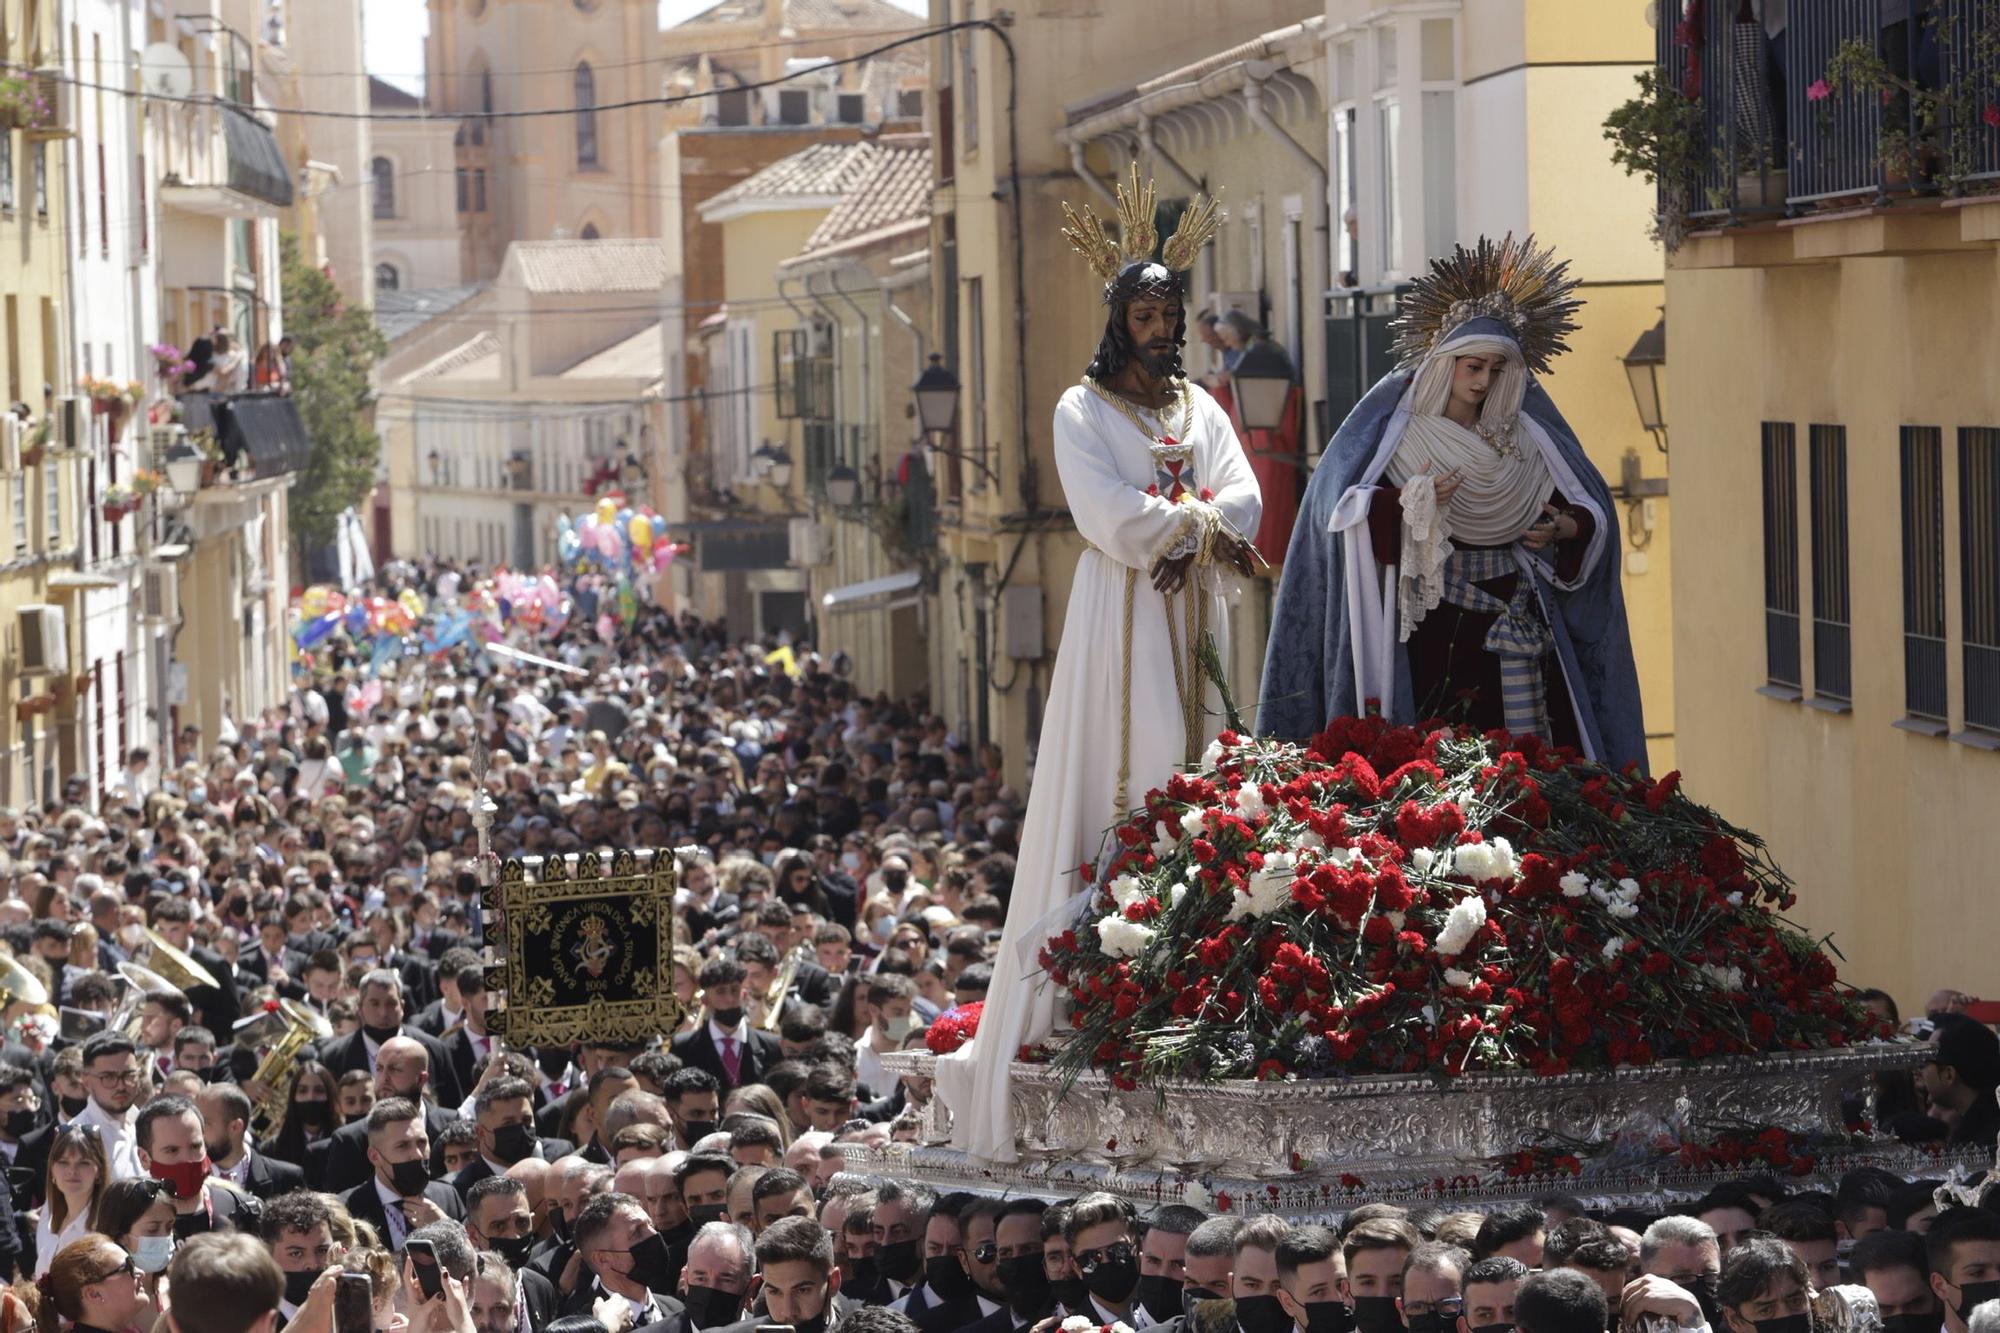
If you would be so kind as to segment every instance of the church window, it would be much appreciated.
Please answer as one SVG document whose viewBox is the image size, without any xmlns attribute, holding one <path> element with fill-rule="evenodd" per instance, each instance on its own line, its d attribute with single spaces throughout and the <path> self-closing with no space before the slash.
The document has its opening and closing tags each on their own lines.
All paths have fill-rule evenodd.
<svg viewBox="0 0 2000 1333">
<path fill-rule="evenodd" d="M 588 62 L 581 62 L 575 67 L 574 86 L 576 157 L 578 165 L 596 165 L 598 161 L 598 147 L 594 74 Z"/>
<path fill-rule="evenodd" d="M 396 214 L 396 183 L 393 163 L 387 157 L 377 156 L 371 162 L 371 172 L 373 191 L 373 217 L 380 219 L 394 218 Z"/>
</svg>

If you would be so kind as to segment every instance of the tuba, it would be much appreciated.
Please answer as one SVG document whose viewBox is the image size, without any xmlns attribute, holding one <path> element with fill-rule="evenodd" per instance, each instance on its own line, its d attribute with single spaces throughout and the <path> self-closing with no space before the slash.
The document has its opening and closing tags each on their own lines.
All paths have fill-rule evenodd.
<svg viewBox="0 0 2000 1333">
<path fill-rule="evenodd" d="M 269 1047 L 250 1080 L 264 1087 L 254 1106 L 250 1124 L 251 1132 L 263 1141 L 281 1131 L 297 1075 L 300 1058 L 312 1043 L 332 1035 L 331 1023 L 307 1007 L 292 999 L 279 999 L 272 1007 L 237 1022 L 233 1035 L 238 1044 Z"/>
<path fill-rule="evenodd" d="M 768 992 L 760 998 L 763 1006 L 763 1013 L 755 1025 L 760 1031 L 775 1031 L 778 1027 L 782 1009 L 795 983 L 797 974 L 811 947 L 803 942 L 793 948 L 786 956 Z"/>
<path fill-rule="evenodd" d="M 172 945 L 152 928 L 147 928 L 144 933 L 149 946 L 143 957 L 135 957 L 135 962 L 142 962 L 150 977 L 163 981 L 167 987 L 185 993 L 197 987 L 218 988 L 220 984 L 216 978 L 190 955 Z"/>
<path fill-rule="evenodd" d="M 0 1010 L 20 1002 L 32 1006 L 47 1005 L 50 1000 L 47 988 L 17 960 L 10 956 L 0 956 Z"/>
<path fill-rule="evenodd" d="M 164 991 L 185 994 L 184 990 L 167 977 L 137 963 L 127 962 L 118 964 L 117 975 L 124 984 L 123 998 L 105 1024 L 105 1029 L 123 1034 L 138 1043 L 143 1022 L 142 1008 L 149 994 Z"/>
</svg>

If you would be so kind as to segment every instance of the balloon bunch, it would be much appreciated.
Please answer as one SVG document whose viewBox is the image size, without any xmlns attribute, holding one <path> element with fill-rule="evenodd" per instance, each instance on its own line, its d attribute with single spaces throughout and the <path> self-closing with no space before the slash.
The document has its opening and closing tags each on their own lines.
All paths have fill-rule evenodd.
<svg viewBox="0 0 2000 1333">
<path fill-rule="evenodd" d="M 475 589 L 475 594 L 490 598 L 493 612 L 501 624 L 554 638 L 568 625 L 574 604 L 558 585 L 553 574 L 546 572 L 539 575 L 500 571 L 489 586 L 483 583 Z"/>
<path fill-rule="evenodd" d="M 565 567 L 631 576 L 650 576 L 664 571 L 678 555 L 685 554 L 688 547 L 663 541 L 665 522 L 648 506 L 621 508 L 616 497 L 608 496 L 598 499 L 595 510 L 574 521 L 567 515 L 557 517 L 557 554 Z"/>
</svg>

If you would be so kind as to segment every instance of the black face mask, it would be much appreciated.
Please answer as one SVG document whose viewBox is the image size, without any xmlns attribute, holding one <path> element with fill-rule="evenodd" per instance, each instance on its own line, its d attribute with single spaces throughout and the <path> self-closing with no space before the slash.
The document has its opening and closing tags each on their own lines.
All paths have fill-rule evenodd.
<svg viewBox="0 0 2000 1333">
<path fill-rule="evenodd" d="M 304 1304 L 308 1297 L 313 1286 L 321 1275 L 320 1269 L 302 1272 L 286 1272 L 284 1281 L 286 1302 L 296 1307 Z"/>
<path fill-rule="evenodd" d="M 1961 1297 L 1957 1310 L 1961 1320 L 1969 1323 L 1972 1312 L 1979 1305 L 1991 1300 L 2000 1300 L 2000 1281 L 1985 1281 L 1958 1284 Z M 1789 1330 L 1764 1330 L 1760 1324 L 1758 1333 L 1789 1333 Z"/>
<path fill-rule="evenodd" d="M 1344 1301 L 1333 1300 L 1304 1303 L 1308 1318 L 1307 1333 L 1352 1333 L 1354 1326 L 1354 1314 Z"/>
<path fill-rule="evenodd" d="M 683 1123 L 683 1131 L 690 1151 L 703 1138 L 716 1131 L 717 1122 L 710 1120 L 690 1120 Z M 721 1220 L 719 1217 L 711 1220 Z"/>
<path fill-rule="evenodd" d="M 741 1314 L 743 1297 L 739 1294 L 691 1284 L 681 1297 L 689 1323 L 696 1329 L 716 1328 L 735 1322 Z"/>
<path fill-rule="evenodd" d="M 1757 1333 L 1810 1333 L 1812 1325 L 1811 1315 L 1807 1311 L 1760 1321 L 1752 1321 Z M 1995 1283 L 1996 1288 L 2000 1288 L 2000 1283 Z"/>
<path fill-rule="evenodd" d="M 1914 1313 L 1907 1312 L 1882 1317 L 1883 1333 L 1937 1333 L 1941 1320 L 1938 1313 Z"/>
<path fill-rule="evenodd" d="M 378 1046 L 394 1038 L 400 1034 L 400 1027 L 380 1027 L 364 1024 L 362 1030 L 366 1037 Z"/>
<path fill-rule="evenodd" d="M 1136 1289 L 1137 1298 L 1142 1308 L 1158 1323 L 1165 1323 L 1182 1312 L 1182 1293 L 1184 1285 L 1159 1274 L 1140 1276 Z"/>
<path fill-rule="evenodd" d="M 1470 1333 L 1512 1333 L 1514 1325 L 1509 1324 L 1497 1323 L 1488 1325 L 1470 1326 Z"/>
<path fill-rule="evenodd" d="M 877 1267 L 883 1275 L 892 1280 L 904 1283 L 912 1282 L 922 1267 L 922 1259 L 919 1248 L 920 1242 L 913 1238 L 878 1245 L 875 1257 Z"/>
<path fill-rule="evenodd" d="M 61 1096 L 59 1100 L 62 1110 L 63 1117 L 67 1120 L 72 1119 L 82 1114 L 88 1105 L 88 1098 Z"/>
<path fill-rule="evenodd" d="M 1441 1313 L 1434 1312 L 1426 1314 L 1406 1317 L 1406 1326 L 1409 1333 L 1449 1333 L 1456 1322 L 1453 1318 Z"/>
<path fill-rule="evenodd" d="M 1052 1294 L 1042 1256 L 1038 1253 L 999 1259 L 995 1266 L 996 1279 L 1006 1294 L 1007 1304 L 1015 1315 L 1033 1322 L 1048 1313 Z"/>
<path fill-rule="evenodd" d="M 5 1127 L 7 1136 L 18 1139 L 31 1132 L 36 1126 L 36 1111 L 24 1109 L 18 1109 L 7 1112 Z"/>
<path fill-rule="evenodd" d="M 399 1197 L 407 1199 L 421 1196 L 431 1181 L 426 1163 L 420 1159 L 390 1164 L 390 1185 Z"/>
<path fill-rule="evenodd" d="M 722 1203 L 690 1205 L 687 1209 L 691 1226 L 698 1228 L 711 1222 L 726 1220 L 726 1205 Z"/>
<path fill-rule="evenodd" d="M 1140 1277 L 1138 1260 L 1128 1244 L 1120 1243 L 1109 1248 L 1115 1253 L 1105 1254 L 1088 1273 L 1083 1274 L 1084 1285 L 1091 1295 L 1108 1305 L 1122 1305 L 1132 1297 L 1138 1285 Z"/>
<path fill-rule="evenodd" d="M 498 1254 L 511 1268 L 518 1270 L 527 1262 L 535 1243 L 533 1236 L 493 1239 L 488 1242 L 493 1252 Z"/>
<path fill-rule="evenodd" d="M 881 876 L 884 886 L 889 889 L 899 891 L 906 887 L 909 877 L 909 871 L 902 869 L 891 868 L 882 871 Z"/>
<path fill-rule="evenodd" d="M 1287 1314 L 1274 1294 L 1235 1297 L 1234 1304 L 1237 1321 L 1244 1333 L 1284 1333 L 1294 1325 L 1291 1316 Z"/>
<path fill-rule="evenodd" d="M 1396 1298 L 1385 1296 L 1356 1296 L 1353 1302 L 1355 1326 L 1359 1333 L 1399 1333 L 1402 1327 L 1401 1318 L 1396 1308 Z"/>
<path fill-rule="evenodd" d="M 974 1289 L 970 1276 L 955 1255 L 942 1255 L 926 1258 L 924 1282 L 926 1287 L 943 1302 L 956 1302 L 971 1294 Z"/>
<path fill-rule="evenodd" d="M 534 1155 L 539 1140 L 531 1124 L 508 1124 L 495 1129 L 493 1137 L 493 1158 L 504 1165 L 511 1166 Z"/>
<path fill-rule="evenodd" d="M 1695 1295 L 1699 1307 L 1710 1329 L 1717 1330 L 1725 1326 L 1718 1297 L 1719 1273 L 1706 1271 L 1685 1286 Z"/>
<path fill-rule="evenodd" d="M 196 1235 L 211 1231 L 213 1224 L 206 1208 L 190 1213 L 176 1215 L 173 1224 L 173 1233 L 178 1241 L 184 1241 Z"/>
<path fill-rule="evenodd" d="M 551 1228 L 551 1234 L 561 1243 L 567 1245 L 571 1238 L 569 1222 L 564 1210 L 559 1206 L 551 1209 L 549 1216 Z"/>
<path fill-rule="evenodd" d="M 678 1277 L 678 1270 L 665 1237 L 655 1234 L 635 1245 L 630 1252 L 631 1266 L 625 1276 L 654 1292 L 670 1292 Z"/>
<path fill-rule="evenodd" d="M 1050 1283 L 1051 1291 L 1065 1310 L 1072 1312 L 1088 1310 L 1090 1290 L 1084 1280 L 1079 1277 L 1073 1278 L 1052 1279 Z"/>
<path fill-rule="evenodd" d="M 724 1008 L 718 1008 L 711 1011 L 715 1023 L 723 1029 L 732 1029 L 740 1023 L 743 1017 L 744 1010 L 741 1005 Z"/>
<path fill-rule="evenodd" d="M 846 1290 L 851 1297 L 860 1300 L 872 1295 L 877 1291 L 881 1282 L 880 1268 L 873 1255 L 850 1259 L 847 1272 Z"/>
<path fill-rule="evenodd" d="M 827 1317 L 824 1308 L 821 1313 L 807 1320 L 801 1321 L 794 1325 L 795 1333 L 826 1333 L 827 1325 Z"/>
</svg>

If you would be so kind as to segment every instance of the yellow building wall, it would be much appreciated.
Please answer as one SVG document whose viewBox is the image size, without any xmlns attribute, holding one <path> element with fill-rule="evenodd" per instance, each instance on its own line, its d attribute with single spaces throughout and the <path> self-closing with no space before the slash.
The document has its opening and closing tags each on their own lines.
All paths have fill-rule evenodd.
<svg viewBox="0 0 2000 1333">
<path fill-rule="evenodd" d="M 1949 677 L 1954 727 L 1962 725 L 1957 427 L 2000 425 L 2000 380 L 1975 370 L 1966 350 L 1991 347 L 2000 330 L 2000 247 L 1957 246 L 1959 220 L 1946 214 L 1931 239 L 1947 252 L 1867 255 L 1780 267 L 1728 267 L 1766 250 L 1783 259 L 1839 240 L 1845 223 L 1813 223 L 1790 236 L 1692 241 L 1668 276 L 1675 502 L 1697 538 L 1675 548 L 1675 646 L 1681 753 L 1690 795 L 1767 838 L 1774 858 L 1799 885 L 1795 917 L 1814 932 L 1831 932 L 1848 980 L 1889 990 L 1907 1013 L 1945 984 L 1976 994 L 2000 993 L 2000 968 L 1985 931 L 2000 827 L 1991 815 L 2000 792 L 2000 753 L 1895 728 L 1904 711 L 1899 428 L 1905 424 L 1942 427 Z M 1846 426 L 1854 705 L 1843 715 L 1758 694 L 1765 681 L 1761 422 L 1796 425 L 1805 679 L 1812 694 L 1808 426 L 1819 422 Z"/>
<path fill-rule="evenodd" d="M 825 212 L 824 208 L 751 213 L 724 222 L 724 288 L 733 303 L 729 318 L 732 325 L 747 316 L 753 321 L 752 351 L 758 384 L 770 384 L 775 373 L 771 360 L 774 333 L 798 326 L 799 316 L 780 298 L 779 265 L 799 252 Z M 802 442 L 794 422 L 778 418 L 776 395 L 768 390 L 755 393 L 753 450 L 766 439 L 790 450 L 795 463 L 790 495 L 781 496 L 766 483 L 753 487 L 755 501 L 769 512 L 782 512 L 801 504 L 804 493 Z M 798 282 L 787 282 L 785 290 L 802 310 L 814 309 Z M 834 301 L 836 309 L 851 315 L 846 307 Z"/>
</svg>

